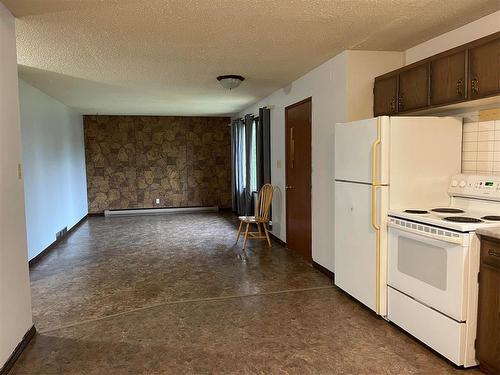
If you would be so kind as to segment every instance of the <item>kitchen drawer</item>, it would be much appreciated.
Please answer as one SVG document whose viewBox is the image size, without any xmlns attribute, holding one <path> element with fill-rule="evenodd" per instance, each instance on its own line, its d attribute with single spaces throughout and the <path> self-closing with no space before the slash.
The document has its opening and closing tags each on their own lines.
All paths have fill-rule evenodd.
<svg viewBox="0 0 500 375">
<path fill-rule="evenodd" d="M 491 240 L 484 238 L 481 245 L 481 264 L 485 264 L 500 270 L 500 241 Z"/>
<path fill-rule="evenodd" d="M 388 286 L 388 319 L 415 337 L 453 362 L 458 365 L 463 365 L 464 361 L 465 345 L 465 336 L 466 330 L 465 323 L 459 323 L 403 294 Z"/>
</svg>

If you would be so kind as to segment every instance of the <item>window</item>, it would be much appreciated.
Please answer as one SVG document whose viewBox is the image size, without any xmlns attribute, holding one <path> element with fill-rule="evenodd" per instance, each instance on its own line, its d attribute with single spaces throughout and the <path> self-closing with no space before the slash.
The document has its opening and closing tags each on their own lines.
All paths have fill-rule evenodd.
<svg viewBox="0 0 500 375">
<path fill-rule="evenodd" d="M 250 191 L 251 192 L 257 191 L 258 187 L 257 186 L 257 123 L 258 119 L 254 119 L 251 126 L 250 151 L 250 156 L 249 154 L 250 161 L 248 165 L 250 179 L 249 183 Z M 246 136 L 244 131 L 239 133 L 239 144 L 241 145 L 240 158 L 240 165 L 243 170 L 240 171 L 242 183 L 243 187 L 247 185 L 247 173 L 246 169 L 244 169 L 247 164 Z"/>
<path fill-rule="evenodd" d="M 231 130 L 232 136 L 232 160 L 233 210 L 240 215 L 251 215 L 252 209 L 252 202 L 255 198 L 255 194 L 265 182 L 270 182 L 270 129 L 269 110 L 265 108 L 258 111 L 262 116 L 256 116 L 248 115 L 243 118 L 237 119 L 233 121 Z M 264 123 L 259 122 L 264 118 Z M 265 124 L 265 129 L 261 126 Z"/>
<path fill-rule="evenodd" d="M 242 131 L 239 134 L 239 144 L 241 148 L 240 147 L 239 158 L 240 158 L 239 163 L 238 175 L 240 176 L 241 181 L 241 185 L 242 187 L 246 186 L 246 178 L 247 176 L 245 168 L 246 164 L 246 150 L 245 133 L 246 132 Z"/>
<path fill-rule="evenodd" d="M 250 172 L 250 189 L 252 192 L 257 191 L 258 187 L 257 186 L 257 123 L 259 119 L 255 118 L 252 123 L 251 136 L 251 140 L 250 145 L 251 143 L 250 160 L 249 166 Z"/>
</svg>

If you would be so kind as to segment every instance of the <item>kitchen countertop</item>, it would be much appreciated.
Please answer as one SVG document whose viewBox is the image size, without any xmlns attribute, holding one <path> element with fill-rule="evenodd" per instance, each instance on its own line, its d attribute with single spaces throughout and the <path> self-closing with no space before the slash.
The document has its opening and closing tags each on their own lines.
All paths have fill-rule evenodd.
<svg viewBox="0 0 500 375">
<path fill-rule="evenodd" d="M 492 227 L 480 228 L 476 230 L 476 233 L 481 236 L 484 236 L 497 239 L 500 239 L 500 226 L 496 226 L 498 227 Z"/>
</svg>

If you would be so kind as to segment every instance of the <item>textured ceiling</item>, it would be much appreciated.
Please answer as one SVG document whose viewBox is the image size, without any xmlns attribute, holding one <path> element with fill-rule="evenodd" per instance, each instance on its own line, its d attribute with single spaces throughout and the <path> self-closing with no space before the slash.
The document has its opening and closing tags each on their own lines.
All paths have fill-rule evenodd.
<svg viewBox="0 0 500 375">
<path fill-rule="evenodd" d="M 295 79 L 345 49 L 402 50 L 498 10 L 499 0 L 208 0 L 2 0 L 17 18 L 18 60 L 21 78 L 82 113 L 127 114 L 216 115 L 235 113 Z M 240 74 L 247 78 L 239 88 L 229 91 L 223 90 L 214 77 L 223 74 Z"/>
</svg>

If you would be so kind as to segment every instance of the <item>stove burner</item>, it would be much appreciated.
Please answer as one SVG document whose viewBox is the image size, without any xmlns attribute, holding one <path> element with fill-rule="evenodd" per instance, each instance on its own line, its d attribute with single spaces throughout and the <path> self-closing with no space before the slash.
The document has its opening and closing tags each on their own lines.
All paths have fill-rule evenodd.
<svg viewBox="0 0 500 375">
<path fill-rule="evenodd" d="M 411 209 L 407 209 L 409 210 L 405 210 L 404 212 L 412 214 L 425 214 L 429 212 L 425 210 L 419 210 Z"/>
<path fill-rule="evenodd" d="M 500 221 L 500 216 L 490 215 L 482 217 L 482 219 L 489 221 Z"/>
<path fill-rule="evenodd" d="M 467 223 L 479 223 L 484 221 L 476 218 L 461 216 L 452 216 L 450 217 L 446 217 L 442 219 L 444 220 L 452 222 Z"/>
<path fill-rule="evenodd" d="M 450 214 L 459 213 L 464 213 L 464 211 L 460 209 L 450 208 L 435 208 L 430 210 L 433 212 L 442 213 L 452 213 Z"/>
</svg>

